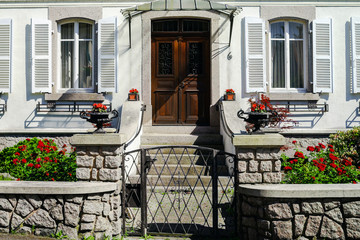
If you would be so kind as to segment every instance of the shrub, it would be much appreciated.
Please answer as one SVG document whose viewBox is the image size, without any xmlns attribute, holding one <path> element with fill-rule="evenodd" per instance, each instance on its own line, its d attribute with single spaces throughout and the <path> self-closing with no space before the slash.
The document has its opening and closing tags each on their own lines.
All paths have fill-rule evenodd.
<svg viewBox="0 0 360 240">
<path fill-rule="evenodd" d="M 330 183 L 357 183 L 360 172 L 352 163 L 349 159 L 337 158 L 333 145 L 329 144 L 326 148 L 325 144 L 319 143 L 318 146 L 308 146 L 306 151 L 310 152 L 308 156 L 300 151 L 295 151 L 294 158 L 290 158 L 283 154 L 282 157 L 283 160 L 282 165 L 285 172 L 285 178 L 284 183 L 298 184 L 311 183 L 317 183 L 321 184 Z M 295 146 L 296 142 L 294 142 Z"/>
<path fill-rule="evenodd" d="M 60 151 L 52 139 L 47 139 L 41 140 L 37 138 L 28 139 L 27 140 L 21 141 L 12 147 L 5 148 L 0 153 L 0 172 L 8 173 L 19 180 L 36 181 L 76 181 L 76 155 L 74 151 L 68 154 L 66 153 L 65 144 Z"/>
<path fill-rule="evenodd" d="M 333 144 L 337 151 L 340 157 L 345 158 L 351 158 L 356 166 L 360 166 L 360 158 L 359 154 L 360 148 L 360 127 L 354 127 L 353 129 L 346 131 L 339 131 L 335 134 L 330 135 L 330 143 Z"/>
</svg>

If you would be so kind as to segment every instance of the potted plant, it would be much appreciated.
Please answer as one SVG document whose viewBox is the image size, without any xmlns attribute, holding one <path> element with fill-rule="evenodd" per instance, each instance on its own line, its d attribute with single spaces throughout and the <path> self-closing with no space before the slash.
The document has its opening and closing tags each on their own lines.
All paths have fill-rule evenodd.
<svg viewBox="0 0 360 240">
<path fill-rule="evenodd" d="M 87 120 L 89 122 L 96 124 L 96 128 L 95 133 L 105 133 L 103 127 L 113 119 L 117 117 L 119 113 L 115 110 L 111 111 L 111 112 L 107 109 L 106 105 L 99 103 L 94 103 L 91 112 L 87 112 L 83 111 L 80 113 L 80 117 Z M 112 114 L 112 117 L 108 118 L 110 113 Z"/>
<path fill-rule="evenodd" d="M 132 89 L 129 90 L 128 96 L 128 100 L 131 101 L 138 101 L 139 99 L 139 93 L 137 89 L 132 88 Z"/>
<path fill-rule="evenodd" d="M 279 127 L 280 122 L 294 122 L 293 120 L 287 119 L 289 112 L 287 109 L 274 107 L 270 102 L 270 98 L 263 94 L 261 94 L 260 98 L 253 99 L 252 97 L 248 100 L 250 104 L 250 112 L 245 112 L 241 109 L 237 112 L 238 117 L 244 119 L 247 123 L 246 127 L 247 132 L 251 133 L 260 130 L 260 128 L 269 127 Z M 288 128 L 292 126 L 283 126 L 280 128 Z M 247 114 L 248 118 L 244 118 L 243 114 Z"/>
<path fill-rule="evenodd" d="M 227 101 L 234 101 L 235 99 L 235 93 L 233 89 L 226 89 L 225 96 L 224 94 L 224 99 Z"/>
</svg>

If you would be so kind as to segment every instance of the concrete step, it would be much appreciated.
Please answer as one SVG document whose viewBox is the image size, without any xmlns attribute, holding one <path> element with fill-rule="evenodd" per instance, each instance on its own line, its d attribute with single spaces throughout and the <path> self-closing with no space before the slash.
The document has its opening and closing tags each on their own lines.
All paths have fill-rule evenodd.
<svg viewBox="0 0 360 240">
<path fill-rule="evenodd" d="M 212 177 L 210 176 L 189 176 L 183 177 L 185 176 L 176 177 L 178 176 L 162 175 L 161 176 L 155 175 L 148 175 L 147 178 L 147 184 L 153 187 L 158 186 L 179 186 L 179 184 L 181 188 L 185 188 L 190 187 L 188 188 L 200 187 L 204 186 L 207 187 L 211 187 L 212 185 Z M 134 176 L 129 176 L 129 178 L 127 182 L 131 184 L 139 184 L 140 182 L 140 176 L 138 175 L 132 175 Z M 229 181 L 229 177 L 222 176 L 218 176 L 218 181 L 220 181 L 222 186 L 226 186 L 227 185 Z"/>
<path fill-rule="evenodd" d="M 219 150 L 223 150 L 224 149 L 222 144 L 208 145 L 186 145 L 186 149 L 185 151 L 183 147 L 177 147 L 173 148 L 167 147 L 164 145 L 159 144 L 159 145 L 153 144 L 155 145 L 147 144 L 143 144 L 142 143 L 141 148 L 156 148 L 147 151 L 152 154 L 160 153 L 160 150 L 163 154 L 174 153 L 179 154 L 183 153 L 185 154 L 190 153 L 188 154 L 193 154 L 199 151 L 197 148 L 191 148 L 194 147 L 202 147 Z M 160 149 L 155 147 L 165 147 Z"/>
<path fill-rule="evenodd" d="M 213 164 L 212 155 L 202 153 L 202 155 L 192 154 L 183 153 L 185 154 L 180 153 L 172 154 L 163 154 L 157 153 L 159 154 L 152 154 L 148 157 L 153 160 L 155 165 L 166 164 L 190 164 L 199 165 L 203 166 L 206 165 L 210 166 Z M 224 165 L 225 163 L 225 156 L 221 155 L 218 155 L 216 161 L 217 159 L 217 165 Z"/>
<path fill-rule="evenodd" d="M 141 135 L 141 145 L 196 145 L 200 146 L 207 145 L 221 145 L 223 144 L 222 140 L 222 136 L 218 134 L 202 134 L 198 135 L 180 134 L 165 134 L 150 133 L 146 134 Z"/>
<path fill-rule="evenodd" d="M 143 125 L 143 133 L 147 133 L 168 134 L 215 134 L 219 134 L 219 127 L 203 126 L 159 126 Z"/>
</svg>

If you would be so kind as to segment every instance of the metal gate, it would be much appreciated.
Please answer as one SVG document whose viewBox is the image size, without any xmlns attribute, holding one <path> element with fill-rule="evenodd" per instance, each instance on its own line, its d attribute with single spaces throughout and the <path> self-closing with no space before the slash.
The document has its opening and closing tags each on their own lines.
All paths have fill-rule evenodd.
<svg viewBox="0 0 360 240">
<path fill-rule="evenodd" d="M 195 146 L 164 146 L 130 151 L 123 154 L 122 182 L 123 186 L 122 197 L 122 205 L 123 233 L 128 235 L 163 234 L 198 235 L 232 235 L 236 233 L 236 196 L 235 192 L 237 167 L 235 155 L 214 149 Z"/>
</svg>

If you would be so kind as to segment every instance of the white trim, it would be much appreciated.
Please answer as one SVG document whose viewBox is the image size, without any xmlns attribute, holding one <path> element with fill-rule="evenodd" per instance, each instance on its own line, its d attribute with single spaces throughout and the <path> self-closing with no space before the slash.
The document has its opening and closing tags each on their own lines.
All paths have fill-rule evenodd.
<svg viewBox="0 0 360 240">
<path fill-rule="evenodd" d="M 12 24 L 12 19 L 0 19 L 0 25 L 8 25 L 9 27 L 9 56 L 1 56 L 0 59 L 2 60 L 9 61 L 9 75 L 8 84 L 8 88 L 0 88 L 0 93 L 4 92 L 9 93 L 11 92 L 12 88 L 12 65 L 13 67 L 12 60 L 12 54 L 13 42 L 13 38 L 12 33 L 13 35 Z"/>
<path fill-rule="evenodd" d="M 351 66 L 352 64 L 352 87 L 353 93 L 359 93 L 360 91 L 360 87 L 358 83 L 359 81 L 360 83 L 360 70 L 358 73 L 357 68 L 360 68 L 356 65 L 360 63 L 360 52 L 357 56 L 357 52 L 356 49 L 360 47 L 360 46 L 357 46 L 357 44 L 360 40 L 356 38 L 358 37 L 360 38 L 360 32 L 356 32 L 356 30 L 355 25 L 359 26 L 359 30 L 360 28 L 360 17 L 351 17 L 351 47 L 352 57 L 351 62 L 352 60 Z M 357 37 L 355 33 L 359 34 L 357 35 Z"/>
</svg>

